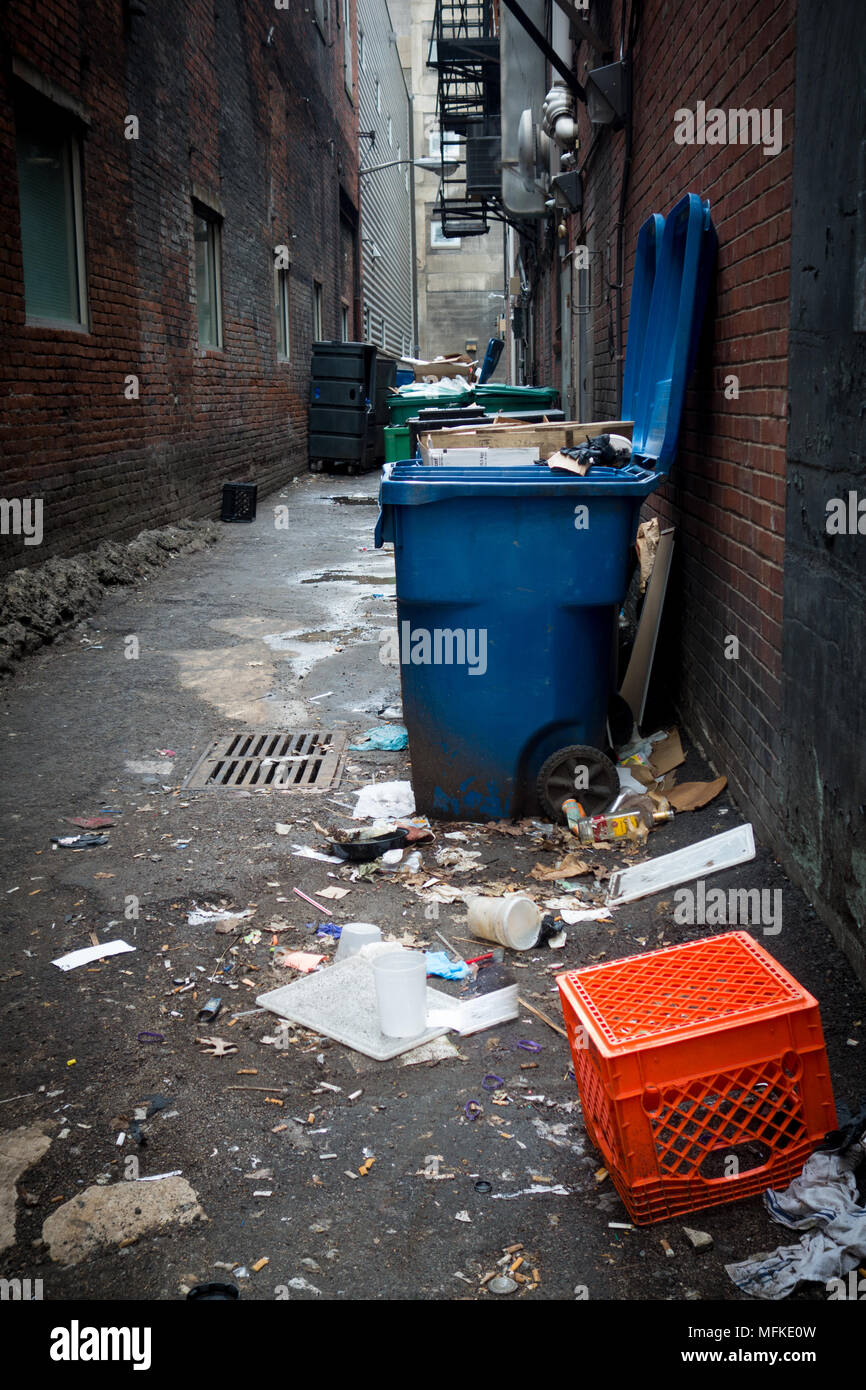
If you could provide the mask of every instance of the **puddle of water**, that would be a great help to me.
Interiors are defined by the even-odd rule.
[[[354,574],[343,571],[325,571],[316,575],[300,580],[304,584],[337,583],[370,584],[379,586],[397,583],[394,575],[387,576],[366,574]]]

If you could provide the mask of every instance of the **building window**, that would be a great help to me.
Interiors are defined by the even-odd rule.
[[[194,232],[198,339],[201,348],[222,348],[221,276],[221,229],[219,216],[197,203],[194,207]]]
[[[381,114],[381,85],[377,78],[375,91],[376,95],[376,109],[378,114]]]
[[[391,116],[389,115],[387,119],[387,135],[389,146],[393,148],[393,129]]]
[[[428,133],[428,153],[431,158],[439,158],[444,152],[445,160],[451,159],[459,161],[461,157],[461,138],[459,134],[452,132],[442,132],[437,129]]]
[[[274,269],[275,282],[274,287],[277,356],[280,361],[289,361],[291,353],[290,316],[290,282],[288,269]]]
[[[350,329],[349,308],[345,304],[341,306],[341,326],[342,342],[349,342]]]
[[[430,248],[455,250],[461,248],[461,237],[456,237],[446,238],[443,233],[440,221],[431,219],[430,224]]]
[[[369,342],[371,338],[371,318],[369,306],[365,306],[363,316],[364,341]]]
[[[353,56],[351,22],[351,0],[343,0],[343,26],[344,48],[344,77],[346,90],[351,98],[353,91]]]
[[[81,195],[81,146],[78,134],[70,128],[69,119],[61,109],[28,96],[16,111],[18,180],[26,320],[87,330],[87,319],[82,200]]]
[[[381,323],[381,345],[383,349],[387,347],[386,338],[386,320],[383,315]]]
[[[365,71],[365,48],[364,31],[359,28],[358,43],[358,63],[360,71]]]
[[[319,282],[313,281],[313,341],[322,341],[324,337],[323,285]]]
[[[314,0],[314,12],[315,22],[321,37],[325,41],[327,41],[327,13],[326,6],[327,0]]]

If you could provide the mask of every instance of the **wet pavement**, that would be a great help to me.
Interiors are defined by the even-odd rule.
[[[243,728],[366,731],[399,696],[399,672],[380,660],[384,633],[395,621],[393,557],[373,549],[375,479],[303,478],[262,504],[254,524],[226,526],[216,547],[178,558],[143,587],[110,595],[94,618],[26,661],[0,691],[5,792],[0,831],[2,1057],[0,1062],[0,1207],[11,1243],[0,1255],[0,1276],[42,1279],[45,1299],[180,1299],[195,1282],[231,1277],[247,1299],[493,1299],[484,1277],[515,1265],[520,1300],[741,1300],[723,1265],[791,1240],[770,1222],[759,1197],[635,1230],[584,1131],[566,1040],[525,1008],[518,1020],[450,1043],[431,1058],[376,1063],[327,1038],[294,1028],[282,1049],[270,1042],[277,1020],[256,1010],[255,996],[294,977],[271,962],[272,927],[284,947],[325,950],[308,924],[324,919],[294,894],[343,885],[351,891],[329,905],[333,921],[373,921],[390,935],[437,948],[433,927],[471,955],[463,903],[441,904],[435,920],[423,895],[388,873],[352,882],[343,868],[294,855],[293,845],[322,846],[325,831],[348,824],[356,790],[370,781],[408,776],[405,753],[348,753],[340,784],[323,793],[183,791],[180,784],[212,740]],[[864,1096],[864,993],[825,927],[761,846],[754,861],[714,877],[712,886],[781,890],[781,930],[752,926],[754,936],[819,1000],[836,1099],[854,1109]],[[511,957],[522,997],[561,1023],[556,972],[714,934],[720,927],[677,925],[669,892],[617,909],[613,921],[572,925],[565,946]],[[450,824],[468,838],[421,849],[425,870],[458,887],[493,882],[538,892],[533,866],[553,866],[563,851],[542,833]],[[742,818],[725,792],[710,805],[652,833],[653,856],[730,828]],[[186,920],[194,905],[248,911],[242,930],[262,934],[226,956],[234,938]],[[78,833],[67,818],[115,809],[105,846],[51,849],[51,837]],[[63,973],[50,961],[93,940],[102,941],[124,938],[136,950]],[[479,871],[461,875],[436,868],[435,850],[454,844],[480,854]],[[683,733],[682,781],[712,776]],[[216,1035],[237,1046],[227,1057],[205,1055],[195,1039]],[[196,1023],[196,1013],[211,994],[223,995],[223,1013],[211,1024]],[[686,1224],[712,1234],[713,1249],[695,1254],[682,1231]],[[174,1174],[130,1207],[132,1181]],[[6,1158],[11,1134],[27,1129],[22,1156]],[[794,1296],[795,1302],[827,1298],[813,1285]],[[472,1098],[484,1107],[477,1120],[466,1113]],[[630,862],[609,851],[604,865]]]

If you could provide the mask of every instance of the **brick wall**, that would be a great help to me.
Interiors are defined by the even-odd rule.
[[[762,821],[771,821],[779,800],[782,588],[785,512],[786,368],[791,223],[795,0],[740,0],[709,11],[686,0],[646,0],[634,56],[634,121],[633,152],[624,219],[625,268],[622,319],[625,334],[637,233],[650,212],[666,212],[689,190],[709,199],[719,238],[719,260],[697,367],[686,401],[673,482],[651,498],[647,509],[677,528],[677,565],[668,603],[676,606],[679,631],[677,697],[695,733],[702,733],[717,764],[729,774],[742,804]],[[582,106],[580,162],[586,165],[583,222],[571,218],[571,240],[591,247],[594,302],[602,297],[594,318],[594,419],[617,418],[620,398],[620,366],[615,356],[617,311],[615,238],[625,135],[605,128],[594,140]],[[695,109],[699,99],[714,108],[779,108],[782,113],[782,151],[771,157],[748,145],[676,145],[673,115],[678,108]],[[539,378],[553,370],[548,339],[536,341]],[[612,3],[608,33],[619,41],[620,9]],[[725,377],[738,377],[739,399],[725,399]],[[739,659],[725,659],[726,636],[739,640]],[[590,54],[582,47],[577,75],[583,76]]]
[[[39,547],[3,536],[0,572],[85,548],[107,535],[121,539],[185,515],[214,515],[225,479],[256,481],[265,493],[305,467],[313,279],[323,283],[325,335],[339,337],[342,299],[352,304],[352,332],[358,335],[357,268],[341,246],[340,187],[345,209],[357,206],[357,118],[344,86],[341,5],[324,0],[325,36],[314,21],[314,6],[279,9],[256,1],[149,0],[141,17],[112,0],[91,0],[85,7],[68,0],[9,0],[0,23],[0,178],[6,191],[0,225],[0,379],[3,497],[43,497],[45,540]],[[77,104],[87,120],[82,147],[89,332],[58,330],[26,324],[17,190],[13,59]],[[222,215],[223,350],[205,353],[198,346],[192,211],[193,192]],[[291,247],[291,361],[277,361],[273,299],[273,246]],[[124,399],[126,376],[139,377],[139,400]],[[125,139],[124,117],[139,117],[139,139]]]

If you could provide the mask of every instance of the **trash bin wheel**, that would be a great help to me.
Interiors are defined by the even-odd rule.
[[[546,760],[539,773],[537,781],[538,799],[546,815],[555,822],[565,823],[562,805],[572,796],[582,805],[588,815],[600,814],[608,807],[619,791],[619,781],[616,767],[603,752],[590,746],[573,745],[557,751]]]
[[[321,459],[311,459],[309,465],[310,472],[316,474],[324,472],[324,461]]]

